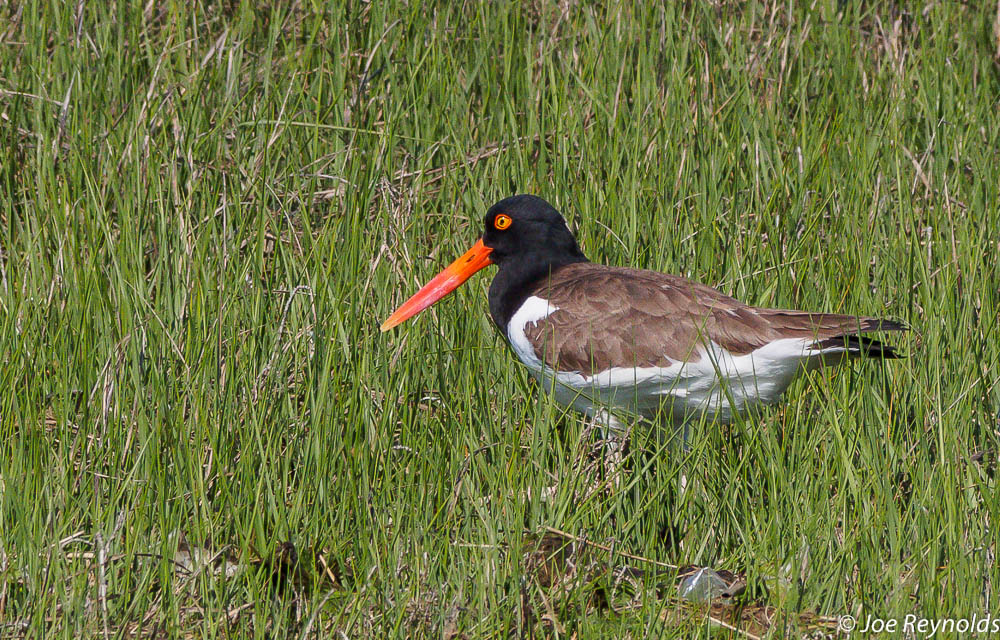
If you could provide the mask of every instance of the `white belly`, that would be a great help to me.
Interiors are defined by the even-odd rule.
[[[680,424],[704,414],[723,422],[730,422],[735,415],[753,406],[776,402],[795,377],[807,367],[818,365],[822,354],[839,350],[809,350],[811,340],[798,338],[778,340],[745,355],[735,355],[713,343],[701,348],[696,362],[673,361],[665,367],[617,367],[590,375],[579,372],[555,371],[539,359],[525,334],[526,327],[558,310],[543,299],[531,296],[510,320],[507,333],[515,353],[560,405],[594,417],[606,409]]]

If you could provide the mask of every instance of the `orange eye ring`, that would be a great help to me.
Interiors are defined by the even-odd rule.
[[[494,225],[496,229],[501,230],[505,230],[510,227],[513,221],[510,217],[504,214],[499,214],[494,220]]]

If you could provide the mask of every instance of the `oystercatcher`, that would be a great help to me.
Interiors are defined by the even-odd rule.
[[[862,333],[907,330],[901,322],[870,317],[751,307],[708,286],[678,276],[592,263],[584,256],[561,214],[543,199],[529,194],[502,199],[488,210],[484,219],[485,232],[472,248],[425,285],[381,325],[382,332],[391,329],[446,296],[482,268],[494,264],[499,268],[489,289],[489,312],[518,358],[561,405],[586,414],[614,431],[622,427],[614,415],[631,414],[651,419],[664,418],[678,428],[697,415],[727,423],[751,406],[775,403],[795,377],[806,369],[839,363],[847,357],[898,359],[895,349]]]

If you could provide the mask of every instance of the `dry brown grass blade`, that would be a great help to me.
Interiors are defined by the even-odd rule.
[[[546,531],[563,537],[607,552],[616,554],[629,559],[663,568],[678,570],[680,568],[676,565],[662,562],[618,550],[615,550],[610,547],[582,538],[556,528],[547,526]]]

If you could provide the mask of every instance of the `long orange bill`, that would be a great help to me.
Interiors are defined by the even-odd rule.
[[[492,263],[488,255],[493,251],[484,245],[481,238],[472,248],[437,275],[401,306],[387,319],[381,324],[381,331],[387,331],[427,308],[453,291],[478,271]]]

